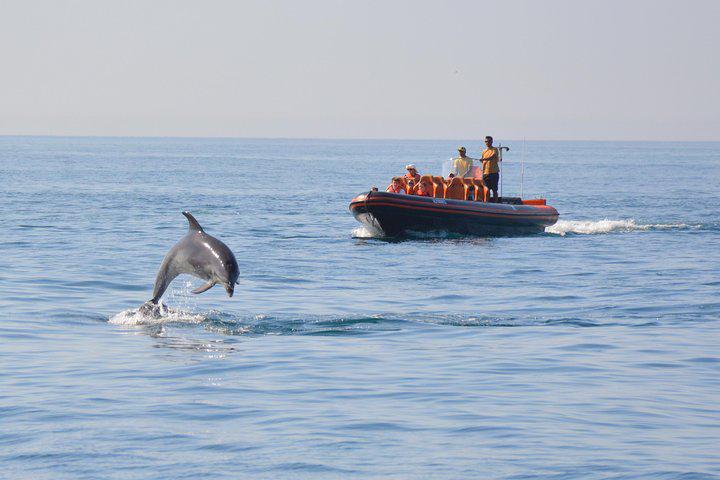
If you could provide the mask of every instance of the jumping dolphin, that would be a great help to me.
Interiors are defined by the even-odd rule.
[[[239,268],[233,252],[221,241],[206,233],[194,217],[187,211],[181,212],[188,220],[189,224],[188,233],[177,243],[170,250],[164,258],[156,277],[152,298],[141,307],[141,311],[156,312],[160,299],[172,281],[180,274],[190,274],[208,282],[191,292],[197,294],[207,291],[216,284],[223,285],[229,297],[233,296],[234,290],[239,274]]]

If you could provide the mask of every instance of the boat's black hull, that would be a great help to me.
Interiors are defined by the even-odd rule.
[[[396,236],[411,232],[446,231],[455,233],[487,236],[533,234],[543,232],[545,227],[555,224],[558,218],[558,213],[552,206],[518,205],[432,198],[382,192],[369,192],[361,195],[352,200],[349,208],[357,220],[367,226],[388,236]]]

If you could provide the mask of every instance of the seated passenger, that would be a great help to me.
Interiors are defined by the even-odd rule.
[[[433,176],[432,181],[434,185],[434,196],[437,198],[444,198],[444,193],[446,186],[444,178],[441,176]]]
[[[434,195],[434,187],[431,180],[429,176],[423,176],[417,188],[416,195],[420,196],[424,196],[433,197]]]
[[[397,177],[393,177],[392,182],[387,188],[385,192],[404,194],[406,193],[405,188],[403,187],[401,178]]]
[[[416,168],[414,164],[410,164],[405,167],[408,173],[407,172],[404,176],[406,180],[414,180],[416,184],[418,182],[419,182],[421,177]]]
[[[410,180],[406,183],[408,184],[407,194],[411,195],[414,194],[415,194],[415,182],[414,180]]]
[[[465,186],[463,183],[462,178],[458,177],[453,177],[450,184],[446,189],[445,194],[445,199],[466,200]]]
[[[466,155],[466,148],[462,146],[458,148],[458,152],[459,156],[453,159],[453,173],[457,176],[465,178],[466,177],[472,177],[472,171],[473,163],[474,159]]]
[[[473,179],[469,178],[464,178],[463,181],[465,187],[466,195],[466,200],[475,200],[475,186],[473,182]]]

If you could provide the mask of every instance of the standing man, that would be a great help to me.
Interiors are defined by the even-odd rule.
[[[454,175],[461,178],[472,177],[472,172],[473,162],[473,158],[466,156],[466,148],[462,146],[458,148],[459,156],[453,159],[453,171]]]
[[[492,136],[486,136],[485,141],[486,149],[482,152],[483,177],[483,181],[487,189],[492,192],[493,202],[498,202],[499,197],[498,193],[499,173],[499,156],[498,149],[493,146],[493,140]],[[485,201],[490,200],[486,198]]]

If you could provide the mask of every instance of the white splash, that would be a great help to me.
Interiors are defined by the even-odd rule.
[[[569,233],[590,235],[593,234],[603,234],[615,232],[621,232],[642,231],[664,229],[679,229],[688,228],[687,224],[638,224],[634,219],[618,220],[603,219],[598,221],[582,221],[560,220],[554,225],[546,228],[546,233],[556,234],[563,236]]]
[[[383,236],[382,232],[379,232],[364,225],[362,225],[353,229],[351,234],[352,238],[357,238],[361,239],[368,238],[382,238]]]
[[[196,279],[183,275],[167,292],[166,298],[176,307],[169,307],[161,302],[158,311],[153,313],[140,311],[140,308],[125,310],[109,318],[109,323],[119,325],[133,326],[142,325],[154,325],[166,323],[200,323],[207,319],[206,317],[195,312],[197,304],[194,300],[193,295],[190,293],[193,288],[193,282],[198,283]]]
[[[177,323],[192,324],[201,323],[207,319],[204,315],[188,311],[170,308],[161,303],[160,311],[156,314],[149,314],[141,312],[139,308],[124,310],[109,318],[109,324],[129,326],[154,325],[169,323]]]

